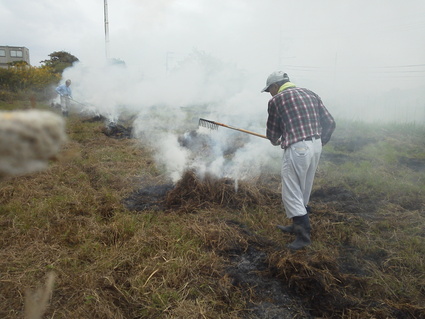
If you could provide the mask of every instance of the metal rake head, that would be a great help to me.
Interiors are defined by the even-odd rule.
[[[200,126],[208,128],[214,130],[218,130],[218,124],[215,123],[215,122],[201,118],[199,120],[198,126]]]

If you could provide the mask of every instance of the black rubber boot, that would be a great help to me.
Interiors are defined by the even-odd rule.
[[[277,228],[283,232],[284,233],[294,234],[294,225],[292,224],[287,226],[277,225]]]
[[[284,233],[294,234],[294,223],[291,223],[293,224],[287,226],[277,225],[277,228],[283,232]],[[307,204],[306,209],[307,214],[311,213],[311,208]]]
[[[296,234],[296,238],[295,241],[288,245],[288,248],[292,250],[298,250],[303,248],[311,244],[310,234],[311,230],[311,227],[308,214],[306,214],[306,215],[294,217],[293,219],[294,233]]]

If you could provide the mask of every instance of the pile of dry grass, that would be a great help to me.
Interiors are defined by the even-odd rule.
[[[280,205],[280,200],[281,196],[278,189],[268,187],[265,185],[251,181],[241,181],[237,183],[235,180],[219,178],[209,175],[201,178],[192,171],[187,171],[176,185],[174,189],[167,193],[165,204],[170,209],[185,212],[195,212],[201,209],[217,207],[225,207],[229,209],[240,210],[246,207]]]

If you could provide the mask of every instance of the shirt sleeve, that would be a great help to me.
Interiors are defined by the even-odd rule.
[[[336,127],[336,124],[333,117],[332,116],[326,108],[320,98],[319,106],[320,124],[322,128],[321,141],[322,139],[322,145],[324,145],[328,143]]]
[[[274,99],[271,99],[268,104],[268,115],[267,126],[266,135],[273,145],[276,145],[279,139],[282,135],[283,134],[281,126],[281,121],[280,117],[277,112],[277,108],[273,100]]]

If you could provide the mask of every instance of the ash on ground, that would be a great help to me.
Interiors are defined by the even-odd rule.
[[[148,210],[152,210],[157,211],[165,209],[165,199],[168,192],[173,189],[173,184],[164,184],[162,185],[149,185],[141,189],[137,190],[124,200],[124,203],[129,210],[141,212]]]
[[[106,136],[117,139],[129,139],[133,137],[132,132],[133,128],[131,127],[126,127],[120,124],[118,124],[114,122],[109,122],[102,130],[102,131]]]
[[[239,251],[229,254],[230,265],[227,269],[227,273],[232,280],[232,284],[252,294],[249,298],[249,302],[247,312],[248,318],[255,319],[259,319],[263,318],[274,319],[313,318],[304,307],[300,299],[290,294],[288,287],[284,285],[282,281],[272,275],[269,270],[269,266],[267,262],[267,254],[251,244],[245,251]]]
[[[267,249],[273,249],[274,244],[254,234],[247,226],[234,221],[225,221],[229,226],[233,228],[235,232],[252,239],[249,244],[248,248],[237,246],[230,250],[219,251],[219,253],[227,258],[228,263],[223,275],[229,277],[233,286],[247,293],[246,299],[249,300],[245,312],[246,318],[255,319],[261,319],[265,318],[272,319],[313,318],[304,307],[300,299],[291,293],[289,287],[280,279],[274,276],[267,261]],[[173,197],[173,195],[180,187],[184,187],[185,184],[173,186],[172,184],[164,184],[162,185],[149,185],[132,193],[124,202],[127,207],[131,210],[140,212],[147,211],[161,211],[165,209],[170,209],[170,204],[167,205],[167,197]],[[188,173],[184,176],[193,184],[197,184],[191,179],[194,176]],[[214,199],[208,199],[208,195],[206,201],[211,200],[214,207]],[[197,192],[199,185],[191,193]],[[222,181],[227,188],[226,181]],[[212,187],[207,182],[207,187]]]

